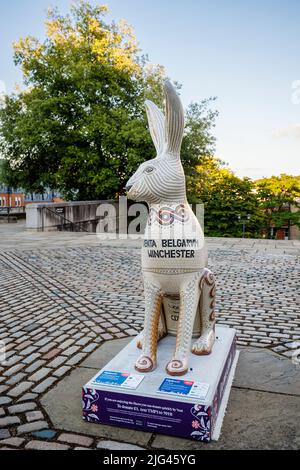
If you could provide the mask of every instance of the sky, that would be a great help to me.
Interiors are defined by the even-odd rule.
[[[181,95],[184,105],[216,95],[215,107],[219,112],[214,131],[217,141],[215,154],[227,163],[238,176],[247,176],[255,179],[283,173],[300,175],[300,167],[300,0],[117,0],[90,1],[94,4],[101,3],[108,5],[110,11],[108,19],[126,19],[133,27],[142,51],[147,54],[151,63],[163,65],[171,79],[178,81],[182,84]],[[42,40],[45,34],[44,21],[48,5],[57,6],[62,13],[67,13],[71,0],[0,0],[0,90],[10,93],[22,79],[21,73],[13,62],[12,41],[29,34]]]

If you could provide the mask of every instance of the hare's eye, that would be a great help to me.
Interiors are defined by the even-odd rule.
[[[147,167],[144,171],[147,173],[151,173],[154,169],[154,167]]]

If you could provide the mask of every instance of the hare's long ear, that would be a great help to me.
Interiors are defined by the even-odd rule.
[[[146,100],[145,103],[150,132],[152,139],[156,149],[158,155],[162,153],[165,143],[164,138],[165,140],[165,118],[163,114],[157,106],[150,100]]]
[[[171,83],[167,80],[164,85],[164,89],[166,98],[166,114],[165,135],[165,139],[167,143],[167,152],[179,157],[182,140],[183,136],[184,126],[184,112],[182,104],[180,99],[175,89]]]

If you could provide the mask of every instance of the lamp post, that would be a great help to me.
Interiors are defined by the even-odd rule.
[[[243,227],[243,233],[242,238],[245,238],[245,233],[246,221],[244,220],[242,221]],[[251,217],[248,213],[246,217],[247,219],[247,221],[249,221]],[[241,221],[241,214],[238,214],[237,216],[239,221]]]

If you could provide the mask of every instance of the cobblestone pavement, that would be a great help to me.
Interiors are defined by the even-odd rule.
[[[114,446],[132,448],[130,444],[114,443],[53,428],[51,420],[40,404],[39,398],[79,364],[105,340],[135,335],[141,330],[143,321],[143,295],[140,272],[140,252],[135,243],[130,247],[108,244],[104,246],[86,241],[77,244],[63,243],[58,246],[44,241],[40,244],[33,237],[29,243],[8,250],[0,249],[0,314],[0,340],[5,343],[6,361],[0,364],[0,448],[52,449],[109,448]],[[209,266],[217,276],[217,323],[236,328],[238,335],[238,344],[272,349],[276,353],[291,357],[300,344],[299,279],[299,244],[269,244],[264,241],[236,241],[209,239],[210,253]]]

